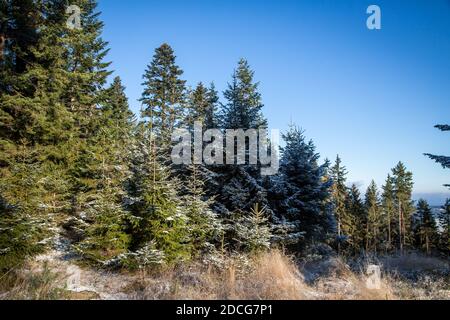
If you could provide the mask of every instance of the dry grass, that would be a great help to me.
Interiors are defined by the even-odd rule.
[[[211,265],[205,266],[196,265],[188,267],[180,267],[162,272],[156,279],[143,276],[135,281],[128,290],[134,294],[133,299],[176,299],[211,300],[220,299],[267,300],[272,299],[276,300],[301,299],[306,299],[311,296],[310,291],[292,260],[278,251],[273,251],[250,258],[246,261],[243,257],[227,259],[225,267],[218,268]]]
[[[435,272],[439,272],[443,270],[449,270],[449,261],[442,260],[436,257],[428,256],[419,254],[415,252],[402,255],[388,256],[380,258],[380,261],[384,268],[390,271],[395,272],[404,273],[411,272],[424,273]]]
[[[221,299],[266,300],[270,299],[277,300],[373,300],[396,299],[450,299],[450,292],[448,275],[434,277],[426,275],[415,281],[402,277],[401,272],[408,270],[418,270],[423,273],[427,270],[448,270],[448,262],[439,259],[414,255],[398,257],[386,257],[378,259],[383,267],[383,275],[380,288],[375,290],[369,289],[366,284],[367,278],[363,272],[365,262],[360,262],[361,271],[352,269],[340,258],[331,258],[317,262],[308,267],[312,270],[320,270],[320,275],[313,280],[306,282],[303,275],[299,270],[306,271],[298,266],[291,258],[275,250],[250,257],[246,256],[221,257],[221,263],[192,263],[158,271],[129,274],[114,274],[88,269],[81,269],[66,261],[64,263],[53,260],[47,267],[47,262],[29,263],[34,269],[19,273],[14,280],[10,277],[8,293],[1,295],[7,282],[0,283],[0,299],[124,299],[147,300],[212,300]],[[68,275],[77,270],[76,283],[70,282]]]
[[[376,289],[370,289],[367,285],[367,276],[363,273],[358,273],[352,272],[341,260],[339,264],[341,266],[339,272],[327,277],[319,279],[314,286],[319,298],[326,300],[391,300],[396,298],[394,294],[389,280],[385,276],[381,280],[380,287]]]
[[[0,286],[0,300],[53,300],[66,299],[64,284],[64,278],[61,274],[53,272],[46,263],[45,263],[41,271],[36,273],[24,272],[24,270],[6,275],[2,278]]]

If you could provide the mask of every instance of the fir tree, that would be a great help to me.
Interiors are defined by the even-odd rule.
[[[349,226],[349,243],[354,252],[358,253],[360,249],[364,248],[365,232],[364,226],[366,222],[365,219],[365,210],[363,201],[362,201],[360,192],[354,183],[348,191],[346,202],[346,209],[350,217],[352,222]]]
[[[271,205],[276,214],[275,218],[278,224],[291,226],[288,234],[284,236],[288,242],[294,245],[295,250],[299,249],[306,243],[310,243],[314,241],[323,241],[333,231],[333,221],[330,208],[329,197],[331,182],[324,179],[325,167],[318,164],[319,154],[315,152],[315,147],[312,141],[307,142],[301,130],[293,126],[283,136],[286,146],[281,148],[280,171],[279,176],[274,178],[273,186],[270,192]]]
[[[53,226],[55,214],[65,210],[68,190],[67,177],[68,151],[68,141],[72,134],[72,117],[61,100],[67,85],[65,63],[65,49],[62,45],[60,17],[58,13],[58,6],[52,2],[43,2],[22,1],[13,3],[7,19],[13,24],[11,34],[13,38],[7,44],[5,63],[2,67],[2,75],[7,84],[5,90],[0,92],[0,189],[4,190],[3,195],[6,200],[18,208],[15,212],[20,212],[21,218],[15,221],[22,223],[30,230],[39,229],[43,231]],[[39,246],[40,241],[28,242],[32,247],[27,250],[34,253],[33,246]]]
[[[446,253],[450,252],[450,199],[447,199],[444,205],[441,209],[438,218],[440,230],[440,239],[439,241],[440,245],[440,249],[445,253]]]
[[[148,118],[152,126],[151,131],[158,137],[157,141],[158,147],[163,155],[169,154],[169,147],[171,144],[171,135],[183,119],[183,109],[185,102],[185,81],[180,78],[184,72],[176,65],[176,59],[173,49],[167,44],[163,44],[156,50],[152,61],[148,67],[144,75],[144,90],[141,100],[144,105],[142,116]]]
[[[409,243],[411,232],[411,220],[414,209],[412,198],[412,194],[413,182],[412,173],[408,171],[403,163],[399,162],[396,167],[392,170],[392,174],[395,196],[395,207],[397,214],[397,238],[396,243],[398,243],[400,251]]]
[[[85,178],[91,186],[80,198],[80,202],[88,204],[81,218],[82,222],[78,229],[83,231],[83,240],[75,246],[81,254],[95,262],[104,263],[126,252],[130,244],[131,239],[126,229],[129,213],[123,209],[124,195],[124,185],[130,174],[128,169],[129,151],[129,145],[132,141],[133,115],[129,109],[127,100],[120,79],[116,77],[110,87],[106,91],[108,97],[102,105],[98,132],[89,142],[92,152],[89,158],[88,171],[90,178]]]
[[[263,208],[262,208],[256,203],[249,213],[243,212],[234,212],[230,218],[225,219],[224,227],[225,237],[232,240],[227,242],[229,249],[241,252],[256,252],[268,249],[270,246],[271,235],[269,221],[267,211]]]
[[[158,160],[158,156],[154,151],[155,144],[152,140],[154,136],[141,124],[137,133],[138,135],[132,147],[131,153],[132,157],[130,166],[131,176],[127,184],[127,196],[125,200],[126,208],[130,211],[131,245],[131,251],[137,251],[150,245],[163,253],[166,262],[171,262],[181,259],[189,258],[191,253],[190,236],[188,232],[187,222],[188,218],[182,210],[182,205],[177,193],[180,187],[178,181],[172,177],[170,169]]]
[[[239,60],[238,66],[233,75],[232,82],[224,93],[227,103],[223,106],[223,110],[220,120],[223,129],[244,129],[242,130],[264,128],[267,126],[267,122],[264,118],[261,111],[262,107],[261,96],[258,90],[258,83],[254,83],[254,74],[246,60]],[[216,190],[217,200],[222,204],[216,208],[223,216],[239,210],[245,212],[249,212],[256,203],[267,208],[267,192],[262,185],[262,179],[258,165],[232,165],[227,165],[217,169],[218,182],[219,190]],[[245,149],[247,156],[249,151],[249,143],[246,142]],[[236,145],[234,141],[235,149]]]
[[[427,153],[428,154],[424,154],[427,156],[438,163],[441,164],[444,169],[446,168],[450,168],[450,156],[441,156],[429,154]],[[437,125],[434,127],[442,131],[450,131],[450,126],[448,125]],[[446,186],[450,188],[450,184],[448,184],[444,186]]]
[[[195,255],[213,250],[215,245],[219,242],[223,234],[222,225],[216,214],[211,209],[214,202],[214,198],[209,198],[204,190],[205,184],[199,171],[201,165],[193,165],[188,166],[188,181],[186,181],[185,193],[182,197],[182,205],[188,219],[188,227]]]
[[[382,199],[381,203],[382,207],[383,215],[385,219],[383,226],[384,231],[385,235],[386,246],[386,250],[391,250],[393,245],[393,237],[396,233],[396,223],[395,223],[397,215],[396,214],[396,202],[393,178],[389,174],[384,185],[383,184],[382,191]]]
[[[345,184],[347,172],[346,168],[342,164],[341,157],[337,156],[334,166],[330,170],[330,175],[333,182],[332,189],[332,196],[335,216],[336,216],[337,225],[338,247],[338,252],[340,252],[341,243],[346,241],[346,240],[349,235],[352,224],[351,218],[348,213],[346,209],[347,188]]]
[[[418,201],[415,217],[415,226],[416,240],[419,247],[425,250],[428,255],[434,246],[435,247],[438,237],[436,223],[435,219],[432,214],[431,209],[428,204],[425,200],[422,199]]]
[[[382,222],[377,186],[373,180],[367,190],[365,197],[365,202],[366,222],[365,226],[366,236],[366,242],[365,247],[366,251],[372,250],[376,253],[379,245],[380,229]]]
[[[261,96],[258,90],[259,84],[254,82],[254,73],[245,59],[241,59],[232,77],[232,82],[228,84],[228,89],[224,92],[224,96],[227,100],[227,104],[223,105],[222,127],[228,129],[247,129],[252,128],[257,129],[263,127],[263,128],[267,127],[267,122],[262,113],[263,105],[261,101]]]

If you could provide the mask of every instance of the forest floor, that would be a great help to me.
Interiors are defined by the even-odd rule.
[[[298,262],[276,250],[251,257],[245,256],[222,257],[215,264],[199,262],[148,273],[143,271],[131,273],[120,272],[116,273],[98,270],[82,265],[75,254],[71,252],[69,241],[58,235],[51,250],[31,260],[24,267],[0,282],[0,299],[22,299],[115,300],[195,299],[202,300],[218,299],[333,300],[450,299],[450,271],[449,260],[412,253],[402,255],[378,257],[375,263],[381,266],[382,274],[381,283],[377,289],[370,289],[367,284],[367,277],[365,272],[368,262],[360,260],[346,261],[337,256]]]

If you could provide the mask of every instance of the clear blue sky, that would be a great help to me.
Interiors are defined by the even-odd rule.
[[[214,81],[220,92],[224,89],[239,58],[246,57],[256,73],[265,106],[264,112],[272,128],[285,129],[291,120],[306,130],[307,137],[313,139],[321,155],[334,160],[336,154],[340,154],[349,171],[349,183],[354,182],[365,188],[372,178],[381,186],[389,170],[401,159],[414,174],[416,197],[424,196],[434,205],[441,203],[450,193],[442,184],[450,182],[450,170],[445,170],[422,155],[425,152],[450,155],[450,134],[441,132],[432,127],[439,123],[450,123],[450,0],[417,1],[341,0],[270,1],[226,0],[221,1],[179,0],[100,0],[101,19],[105,22],[104,37],[110,44],[109,60],[113,62],[112,68],[122,77],[133,111],[138,112],[143,72],[153,56],[154,49],[166,41],[175,49],[179,66],[185,71],[184,78],[192,86],[201,81],[207,83]],[[366,28],[366,9],[371,4],[380,5],[382,12],[382,30],[372,32]]]

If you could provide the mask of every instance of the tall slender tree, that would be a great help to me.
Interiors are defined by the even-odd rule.
[[[159,137],[156,142],[162,155],[166,156],[170,154],[171,136],[174,129],[178,127],[183,118],[186,91],[185,84],[187,82],[181,79],[183,72],[176,64],[176,57],[173,50],[168,44],[164,43],[160,47],[156,49],[153,58],[144,75],[144,89],[141,100],[144,106],[142,116],[149,119],[149,124],[152,125],[151,132]]]
[[[442,207],[439,214],[438,218],[440,230],[440,238],[439,242],[440,244],[440,248],[443,252],[448,254],[449,251],[450,253],[450,199],[447,199],[445,203]]]
[[[258,83],[254,83],[254,74],[246,60],[241,59],[233,75],[232,80],[224,94],[227,102],[223,107],[223,111],[220,120],[223,129],[243,129],[241,130],[267,128],[267,122],[264,118],[262,112],[262,107],[261,96],[258,90]],[[232,165],[222,166],[218,171],[218,175],[220,190],[217,191],[218,197],[218,201],[222,204],[217,209],[221,214],[226,215],[234,211],[250,212],[251,208],[257,203],[262,207],[267,207],[267,192],[262,185],[262,179],[259,165],[251,165],[247,163],[246,165]],[[245,142],[245,149],[247,156],[250,148],[249,143]],[[235,150],[237,146],[233,140],[234,148]]]
[[[384,218],[383,228],[385,235],[386,250],[391,250],[393,245],[393,235],[396,234],[396,223],[395,223],[397,215],[396,212],[396,202],[394,184],[393,178],[389,174],[385,183],[382,188],[382,197],[381,204]]]
[[[380,208],[379,197],[377,187],[374,181],[372,181],[367,190],[365,197],[366,223],[365,227],[366,233],[366,251],[372,251],[376,252],[379,244],[380,228],[382,221],[380,213]]]
[[[409,243],[411,232],[411,220],[414,209],[412,198],[413,178],[412,172],[408,171],[403,163],[399,162],[396,167],[392,169],[392,176],[395,195],[397,217],[398,224],[397,228],[398,232],[397,237],[397,241],[400,251]]]
[[[354,253],[356,254],[365,247],[364,240],[365,242],[365,210],[363,201],[362,201],[360,192],[358,188],[354,183],[348,191],[346,202],[346,209],[351,219],[351,224],[349,224],[349,243]]]
[[[338,154],[334,166],[330,170],[330,175],[333,181],[332,192],[333,205],[337,223],[338,249],[339,253],[341,248],[341,243],[345,241],[349,234],[352,223],[351,218],[348,213],[346,209],[347,188],[346,183],[346,178],[347,172],[346,167],[342,165],[342,161]]]
[[[427,254],[430,254],[432,248],[436,246],[438,240],[438,236],[436,223],[435,219],[432,214],[431,209],[428,204],[425,200],[421,199],[418,203],[415,218],[414,230],[415,232],[417,244],[420,248],[424,249]]]

